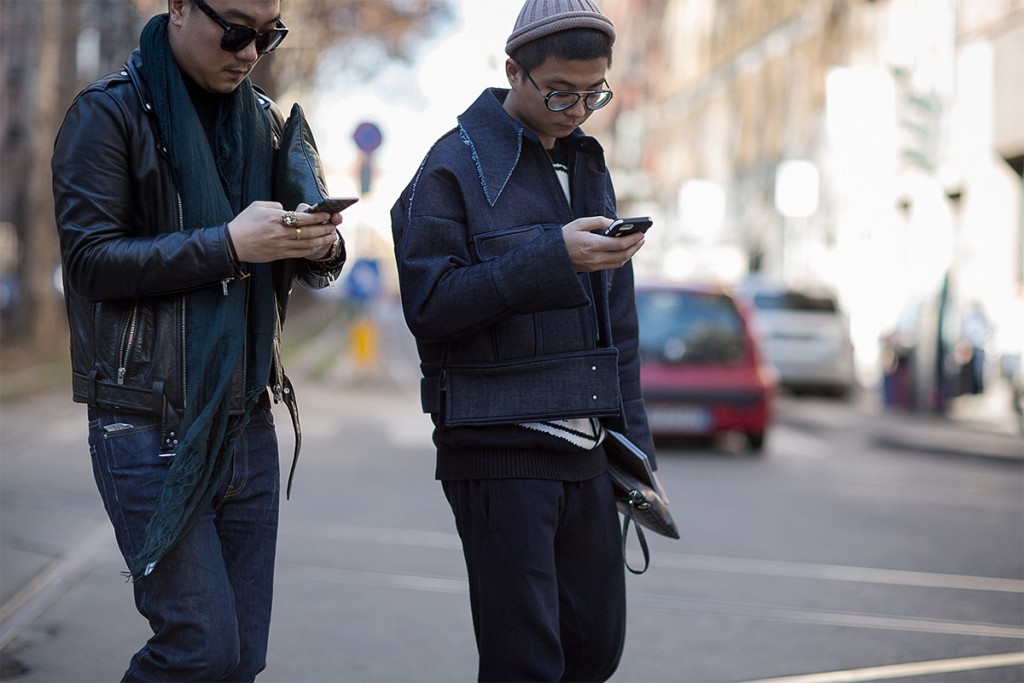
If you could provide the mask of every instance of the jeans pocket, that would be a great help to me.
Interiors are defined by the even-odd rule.
[[[127,559],[133,556],[141,546],[154,504],[162,489],[172,458],[160,454],[161,429],[159,420],[153,416],[124,414],[105,411],[90,410],[89,444],[97,486],[114,529],[119,546]]]
[[[231,458],[231,475],[223,493],[223,499],[238,496],[247,487],[255,486],[257,491],[276,482],[279,475],[278,451],[272,410],[257,407],[252,413],[248,423],[232,447]]]

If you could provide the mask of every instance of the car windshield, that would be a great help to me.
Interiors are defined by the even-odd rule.
[[[794,291],[784,291],[786,292],[757,293],[753,298],[753,303],[760,310],[782,310],[812,312],[822,312],[833,313],[837,311],[835,299],[825,296],[816,296]]]
[[[650,360],[697,364],[734,363],[742,359],[745,352],[743,325],[735,306],[727,296],[717,294],[667,291],[637,292],[637,309],[639,320],[639,338],[641,357]]]

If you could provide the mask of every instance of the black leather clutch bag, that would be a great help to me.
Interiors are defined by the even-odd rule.
[[[274,198],[287,210],[293,209],[302,202],[312,205],[328,197],[323,167],[313,135],[300,105],[295,102],[283,127],[278,151],[275,157],[273,192]]]
[[[656,475],[652,469],[647,455],[622,434],[613,430],[606,430],[607,434],[604,444],[609,466],[609,473],[614,485],[617,506],[624,516],[623,531],[623,555],[625,560],[625,546],[630,523],[634,525],[644,558],[644,569],[636,570],[626,562],[627,568],[634,574],[643,574],[649,566],[649,551],[641,526],[669,538],[680,539],[679,531],[668,509],[668,499]]]

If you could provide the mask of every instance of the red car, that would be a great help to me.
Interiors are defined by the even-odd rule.
[[[638,284],[636,293],[641,360],[641,380],[651,428],[655,436],[714,436],[728,432],[743,433],[752,451],[762,451],[771,420],[777,381],[774,371],[763,361],[751,329],[747,312],[727,291],[718,287],[672,284]]]

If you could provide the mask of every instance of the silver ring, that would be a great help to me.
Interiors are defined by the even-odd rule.
[[[282,224],[288,227],[294,227],[297,223],[295,213],[291,211],[286,211],[283,215],[281,219]]]

